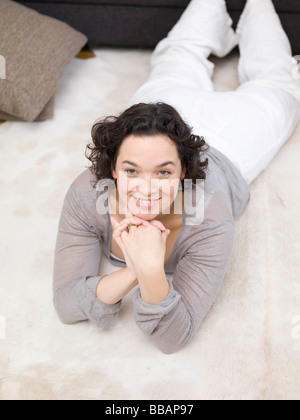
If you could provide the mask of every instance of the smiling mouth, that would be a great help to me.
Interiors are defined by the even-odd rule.
[[[135,197],[133,197],[136,201],[138,207],[149,208],[150,208],[156,205],[161,199],[153,200],[145,200],[139,199]]]

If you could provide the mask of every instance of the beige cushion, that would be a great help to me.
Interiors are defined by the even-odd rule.
[[[28,121],[33,121],[41,118],[45,119],[45,114],[51,115],[51,105],[53,115],[53,102],[50,101],[55,93],[57,84],[63,73],[64,69],[87,42],[86,36],[75,30],[65,23],[38,13],[24,6],[9,0],[0,0],[0,54],[5,58],[6,66],[6,79],[0,81],[0,102],[1,120],[7,114],[12,118]]]
[[[53,96],[42,111],[35,120],[36,121],[44,121],[53,117],[54,113],[54,111],[55,97]],[[4,112],[0,111],[0,121],[21,121],[21,118],[11,115],[7,114]]]

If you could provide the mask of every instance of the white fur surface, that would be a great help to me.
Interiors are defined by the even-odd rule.
[[[194,340],[181,353],[162,355],[134,324],[131,296],[125,297],[118,325],[112,331],[102,331],[87,322],[72,326],[60,324],[52,303],[52,275],[54,248],[60,212],[65,194],[69,186],[89,163],[84,156],[85,146],[90,140],[90,130],[96,118],[121,112],[133,93],[148,78],[150,50],[96,49],[96,58],[88,60],[74,59],[66,69],[57,91],[55,118],[44,123],[26,123],[6,122],[0,128],[0,399],[40,400],[71,399],[150,399],[220,399],[251,400],[300,399],[300,365],[300,182],[300,126],[271,164],[251,186],[251,201],[236,225],[236,238],[232,256],[220,295]],[[236,68],[238,57],[235,53],[223,60],[216,60],[215,82],[218,90],[233,90],[238,84]],[[103,259],[102,270],[108,265],[111,271],[118,269]]]

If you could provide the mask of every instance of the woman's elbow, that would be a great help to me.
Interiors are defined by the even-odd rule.
[[[175,353],[179,351],[181,349],[175,348],[160,348],[159,346],[159,349],[162,353],[166,355],[170,355]]]
[[[70,306],[70,304],[63,298],[62,294],[59,290],[54,293],[53,297],[53,301],[54,307],[59,318],[62,323],[66,325],[73,325],[79,322],[85,320],[81,318],[83,317],[78,317],[78,316]]]
[[[63,311],[58,308],[56,308],[56,312],[58,316],[58,317],[61,322],[62,323],[66,325],[73,325],[77,323],[79,321],[76,321],[70,317],[67,316]]]
[[[176,353],[182,350],[188,343],[189,342],[179,345],[169,346],[171,345],[159,345],[157,346],[160,351],[164,354],[169,355]]]
[[[188,337],[181,337],[178,341],[166,340],[158,342],[156,342],[156,344],[159,350],[163,353],[167,355],[170,355],[178,352],[182,350],[189,344],[192,339],[192,335]]]
[[[161,334],[156,337],[153,336],[155,343],[160,351],[165,354],[173,354],[178,352],[184,349],[193,339],[199,327],[198,325],[196,329],[195,323],[192,317],[188,317],[188,321],[185,325],[185,327],[180,330],[177,328],[172,330],[172,334],[170,329],[165,330],[165,333]]]

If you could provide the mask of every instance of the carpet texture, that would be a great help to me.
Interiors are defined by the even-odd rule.
[[[236,237],[232,256],[221,293],[194,340],[181,352],[170,355],[161,354],[136,326],[133,317],[132,294],[124,299],[119,322],[112,331],[100,331],[88,321],[69,327],[60,323],[52,305],[52,279],[53,257],[59,217],[64,197],[69,186],[89,163],[84,156],[85,146],[90,140],[90,130],[96,118],[121,112],[133,93],[148,78],[150,50],[96,49],[94,59],[86,60],[74,59],[65,71],[57,90],[54,119],[38,123],[6,122],[0,126],[0,340],[0,399],[42,400],[89,399],[150,399],[279,400],[300,398],[300,225],[299,221],[300,207],[300,127],[268,167],[251,186],[251,201],[236,225]],[[215,79],[217,90],[230,90],[237,86],[237,52],[222,60],[215,59],[216,66]],[[104,257],[100,270],[117,270]]]

